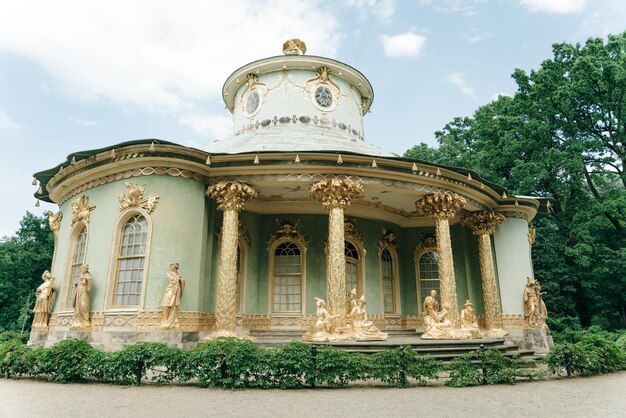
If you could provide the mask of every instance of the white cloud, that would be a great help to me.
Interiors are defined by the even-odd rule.
[[[458,87],[464,95],[471,98],[472,100],[477,101],[477,98],[472,87],[469,86],[465,80],[463,74],[459,73],[453,73],[446,78],[446,81]]]
[[[0,111],[0,131],[10,131],[17,130],[21,128],[21,125],[20,125],[15,122],[5,113],[1,110]]]
[[[365,19],[370,15],[375,16],[380,22],[387,22],[394,16],[396,1],[394,0],[345,0],[345,3],[359,12],[361,19]]]
[[[197,133],[202,136],[212,139],[222,139],[233,135],[233,122],[232,118],[224,115],[219,115],[204,113],[198,113],[181,117],[179,122],[192,128]]]
[[[59,82],[70,95],[85,100],[105,100],[121,105],[161,112],[181,112],[197,108],[199,101],[220,96],[222,84],[231,71],[250,61],[272,55],[280,55],[283,41],[297,36],[305,41],[311,54],[333,56],[336,50],[337,20],[330,11],[321,10],[316,0],[277,0],[262,2],[243,0],[231,0],[227,2],[208,2],[200,0],[180,2],[157,2],[146,0],[115,2],[100,0],[80,2],[65,0],[50,2],[24,1],[4,2],[0,16],[0,52],[11,53],[25,57],[39,65]]]
[[[90,127],[97,125],[97,122],[94,120],[86,120],[78,118],[70,117],[68,117],[68,120],[73,123],[79,125],[83,126]]]
[[[508,93],[499,92],[492,95],[490,99],[491,101],[495,101],[499,99],[501,96],[504,97],[512,97],[512,95]]]
[[[417,35],[411,32],[393,36],[382,35],[381,39],[384,49],[386,55],[390,57],[416,57],[420,54],[427,39],[425,36]]]
[[[596,9],[587,13],[581,27],[580,37],[584,39],[591,37],[605,37],[609,34],[619,34],[623,32],[625,28],[626,16],[626,8],[623,0],[609,0],[600,4],[593,3]]]
[[[476,6],[482,3],[486,3],[487,0],[419,0],[419,4],[432,6],[435,11],[442,13],[461,13],[467,16],[472,16],[477,14]]]
[[[580,12],[584,10],[587,2],[587,0],[519,0],[521,5],[525,6],[530,12],[547,12],[564,14]]]

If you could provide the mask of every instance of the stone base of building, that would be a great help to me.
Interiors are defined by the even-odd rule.
[[[210,331],[195,331],[189,332],[177,330],[164,330],[136,331],[125,329],[103,329],[91,331],[87,329],[62,328],[58,327],[53,329],[45,331],[41,330],[31,331],[30,338],[27,344],[37,347],[49,347],[62,340],[73,338],[83,340],[90,344],[95,348],[105,351],[116,351],[121,350],[127,346],[141,342],[155,342],[164,343],[171,347],[184,348],[195,348],[203,338],[210,334]]]
[[[540,328],[506,329],[510,334],[506,337],[506,341],[510,341],[514,344],[525,350],[534,350],[536,354],[546,354],[554,344],[552,337],[548,328],[538,327]]]

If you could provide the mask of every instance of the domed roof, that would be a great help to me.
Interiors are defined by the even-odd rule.
[[[233,72],[226,81],[223,88],[223,98],[227,108],[233,115],[235,136],[213,142],[202,148],[208,152],[232,154],[270,151],[287,152],[341,152],[381,157],[395,157],[396,155],[365,142],[363,131],[363,115],[367,113],[373,101],[373,89],[366,77],[353,67],[329,58],[305,55],[306,45],[300,39],[290,39],[283,46],[284,55],[266,58],[246,64]]]

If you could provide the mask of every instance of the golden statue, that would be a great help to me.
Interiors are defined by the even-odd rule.
[[[536,293],[537,302],[536,317],[536,322],[538,326],[543,327],[547,327],[546,321],[548,317],[546,304],[543,300],[543,295],[546,292],[542,292],[542,288],[540,282],[536,278],[534,286]]]
[[[48,217],[49,225],[54,234],[57,234],[60,228],[63,215],[63,213],[59,211],[56,214],[51,211],[47,212]]]
[[[357,291],[354,287],[349,294],[346,312],[345,319],[346,317],[346,323],[350,329],[353,329],[353,322],[354,314],[358,306],[358,302],[356,298]]]
[[[474,312],[473,305],[468,299],[466,301],[461,312],[461,328],[468,331],[471,334],[472,338],[483,338],[481,333],[478,325],[476,316]]]
[[[43,283],[36,289],[36,301],[33,312],[34,312],[34,317],[32,325],[34,327],[47,327],[49,318],[52,310],[52,305],[55,288],[54,284],[55,278],[47,269],[42,276]]]
[[[309,341],[329,341],[335,330],[334,320],[338,317],[335,315],[331,315],[329,311],[326,308],[324,299],[316,298],[316,320],[309,328],[303,337],[304,340]]]
[[[455,329],[452,324],[449,312],[449,307],[445,304],[441,304],[441,309],[438,313],[439,305],[436,300],[437,292],[431,289],[431,294],[424,299],[424,315],[423,324],[424,332],[421,336],[422,339],[467,339],[472,338],[472,334],[467,329]]]
[[[92,286],[92,277],[89,271],[89,266],[86,264],[82,264],[80,268],[81,273],[78,281],[75,285],[75,291],[72,306],[74,310],[73,313],[73,326],[82,327],[90,327],[90,293]]]
[[[524,322],[527,327],[536,327],[538,324],[537,320],[539,307],[539,298],[537,292],[536,286],[536,282],[533,278],[527,277],[527,282],[526,286],[524,290],[523,298],[524,306]]]
[[[434,325],[439,322],[439,317],[438,313],[439,309],[439,305],[436,299],[437,295],[437,291],[432,289],[430,295],[425,298],[424,303],[424,317],[423,322],[424,332],[427,333],[431,330]]]
[[[179,326],[178,318],[180,302],[184,289],[185,283],[182,277],[178,272],[180,266],[178,262],[170,263],[170,271],[166,273],[167,283],[161,305],[163,309],[163,313],[161,327],[167,328]]]
[[[387,334],[380,331],[368,318],[365,306],[366,304],[365,296],[363,294],[358,301],[358,305],[354,308],[353,315],[353,326],[355,338],[359,341],[386,340],[387,338]]]

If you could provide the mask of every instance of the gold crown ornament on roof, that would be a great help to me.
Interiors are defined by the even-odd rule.
[[[302,40],[295,38],[286,41],[283,45],[283,53],[286,55],[304,55],[307,49],[305,44]]]

